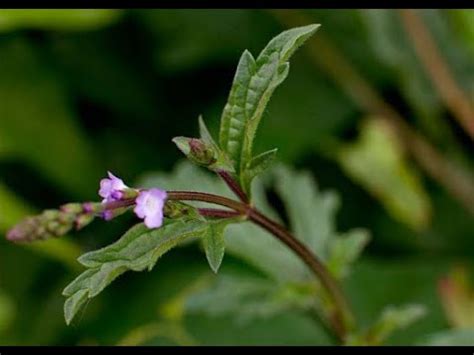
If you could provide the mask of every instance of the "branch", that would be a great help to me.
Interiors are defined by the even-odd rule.
[[[457,84],[452,74],[448,65],[442,56],[433,37],[424,23],[422,19],[414,10],[406,9],[398,10],[404,27],[413,46],[427,73],[430,77],[441,98],[460,125],[466,132],[473,141],[474,139],[474,106],[471,101]]]

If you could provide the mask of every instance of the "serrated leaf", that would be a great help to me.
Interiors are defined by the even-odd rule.
[[[206,232],[203,236],[203,244],[206,256],[207,259],[212,270],[217,273],[220,266],[224,257],[225,249],[224,230],[227,225],[225,221],[218,223],[210,223],[208,228]]]
[[[370,238],[368,232],[364,230],[353,230],[330,240],[329,247],[327,265],[332,274],[339,279],[346,277],[349,271],[351,264],[357,259],[368,242]]]
[[[240,321],[269,316],[289,310],[301,310],[318,305],[325,304],[318,295],[313,276],[302,261],[289,249],[278,240],[257,226],[250,223],[241,223],[228,226],[225,234],[226,252],[243,260],[267,276],[263,282],[260,277],[256,283],[244,276],[238,279],[225,277],[226,281],[218,285],[211,284],[209,293],[204,289],[194,304],[190,306],[194,311],[217,315],[231,314]],[[331,240],[341,238],[346,238],[361,231],[351,231],[346,235],[338,235],[334,226],[335,221],[334,216],[337,206],[337,196],[333,193],[321,193],[310,175],[306,172],[296,172],[286,166],[280,165],[269,170],[257,180],[253,187],[255,206],[273,219],[278,221],[279,217],[267,200],[266,189],[272,182],[276,182],[277,192],[285,203],[293,231],[298,226],[296,237],[308,245],[331,256]],[[172,174],[161,173],[148,176],[138,184],[145,187],[161,186],[172,189],[202,190],[209,193],[228,194],[226,187],[215,177],[205,173],[187,162],[183,162],[176,167]],[[359,250],[344,250],[344,270],[348,271],[350,264],[357,256]],[[252,291],[244,292],[247,282]],[[299,213],[307,217],[299,219]],[[221,280],[221,271],[216,280]],[[267,285],[261,291],[263,284]]]
[[[197,219],[184,221],[177,219],[166,220],[164,225],[157,229],[149,229],[143,224],[139,224],[133,227],[116,242],[99,250],[84,254],[79,258],[79,262],[88,268],[64,289],[63,295],[68,297],[65,304],[65,313],[66,323],[70,323],[87,299],[93,298],[105,289],[116,278],[128,270],[136,271],[151,270],[160,256],[178,244],[190,238],[202,236],[208,227],[206,221]]]
[[[315,181],[309,172],[297,172],[280,165],[275,169],[276,183],[276,188],[286,207],[287,213],[289,217],[292,231],[317,255],[325,261],[327,257],[327,250],[330,239],[335,237],[335,213],[340,204],[338,196],[333,191],[322,192],[318,191]]]
[[[270,150],[253,157],[249,162],[244,172],[243,180],[247,182],[243,185],[250,183],[253,178],[259,175],[269,168],[276,156],[278,149],[274,149]]]
[[[220,146],[233,162],[237,175],[241,180],[243,171],[252,157],[252,147],[255,134],[265,108],[274,90],[288,75],[289,68],[288,59],[299,46],[316,31],[319,25],[310,25],[285,31],[270,41],[255,60],[250,52],[246,50],[242,55],[239,62],[227,103],[222,112],[220,134]],[[244,190],[249,194],[250,186],[249,181],[240,181]]]

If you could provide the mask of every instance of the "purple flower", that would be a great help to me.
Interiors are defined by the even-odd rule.
[[[116,201],[121,199],[123,195],[123,190],[128,189],[128,188],[121,179],[115,176],[110,172],[108,172],[108,178],[103,178],[100,182],[99,196],[103,197],[103,202],[107,202]]]
[[[153,188],[148,190],[141,190],[136,200],[136,206],[134,210],[135,214],[140,218],[144,220],[145,225],[149,228],[157,228],[161,226],[163,222],[163,209],[167,196],[166,192],[157,188]]]

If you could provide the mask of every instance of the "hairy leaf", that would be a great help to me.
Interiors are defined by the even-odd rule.
[[[160,256],[181,242],[193,237],[201,237],[208,227],[206,221],[197,219],[184,221],[177,219],[167,220],[163,226],[157,229],[149,229],[143,224],[139,224],[133,227],[116,242],[104,248],[84,254],[79,258],[79,262],[88,268],[65,288],[63,295],[68,297],[64,308],[66,321],[68,325],[87,300],[94,297],[104,290],[113,280],[128,270],[136,271],[151,270]]]
[[[245,50],[239,61],[228,100],[221,117],[220,142],[221,147],[233,161],[236,172],[245,191],[250,192],[250,181],[242,179],[242,174],[252,157],[252,148],[254,137],[264,110],[274,90],[288,75],[289,65],[288,60],[296,49],[318,29],[319,25],[310,25],[304,27],[296,28],[285,31],[270,41],[260,54],[256,60],[249,51]]]
[[[224,220],[220,222],[210,223],[209,227],[203,237],[203,244],[207,259],[212,270],[213,270],[216,274],[221,264],[224,256],[225,250],[224,230],[227,225],[227,221]]]

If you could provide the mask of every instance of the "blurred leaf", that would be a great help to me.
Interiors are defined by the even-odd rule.
[[[327,246],[335,231],[335,212],[339,208],[340,202],[336,193],[332,191],[323,193],[319,191],[312,176],[309,172],[296,172],[287,168],[279,167],[275,169],[276,181],[276,187],[279,194],[285,203],[287,214],[289,215],[292,231],[309,246],[314,253],[324,260],[327,260]]]
[[[456,28],[461,35],[464,41],[463,43],[470,48],[474,57],[474,9],[457,9],[455,10],[450,10],[449,13],[455,22]]]
[[[421,341],[416,345],[425,346],[474,346],[474,329],[456,329],[443,331],[423,337]]]
[[[341,279],[347,276],[350,270],[351,264],[356,261],[369,241],[370,238],[368,232],[364,230],[353,230],[330,240],[329,247],[327,265],[332,274]]]
[[[298,309],[311,309],[315,302],[315,289],[314,284],[302,283],[287,283],[276,286],[272,280],[256,276],[240,275],[235,273],[223,272],[210,287],[205,288],[190,295],[186,301],[186,312],[190,314],[205,314],[212,317],[232,315],[237,323],[244,325],[259,318],[268,318],[286,311],[294,311]]]
[[[363,122],[360,131],[360,136],[357,142],[348,144],[339,149],[337,156],[339,162],[348,175],[370,191],[374,196],[378,198],[392,216],[400,221],[416,229],[425,228],[429,222],[431,214],[431,206],[429,196],[425,191],[416,171],[408,164],[400,147],[389,127],[383,121],[372,118]]]
[[[162,255],[179,243],[189,238],[202,236],[208,227],[205,221],[196,219],[184,222],[176,219],[167,221],[161,228],[149,230],[144,224],[139,224],[133,227],[116,242],[104,248],[84,254],[78,259],[80,263],[88,268],[63,290],[63,295],[68,297],[64,306],[66,322],[69,324],[88,299],[95,297],[116,278],[128,270],[136,271],[151,270]]]
[[[168,321],[162,321],[144,325],[130,331],[117,345],[120,346],[157,345],[166,345],[161,342],[157,344],[153,343],[156,338],[164,338],[171,341],[171,345],[186,346],[194,346],[198,345],[192,337],[180,323]]]
[[[18,222],[27,215],[32,213],[32,209],[28,207],[26,203],[22,201],[15,195],[4,185],[0,181],[0,230],[5,231],[11,227]]]
[[[221,119],[220,137],[219,141],[222,148],[234,162],[235,171],[245,192],[250,192],[251,179],[244,174],[252,157],[252,145],[260,121],[266,106],[273,92],[287,77],[289,69],[289,59],[296,49],[304,43],[317,29],[319,25],[310,25],[305,27],[295,28],[284,32],[272,39],[255,60],[249,51],[244,51],[239,62],[227,103],[223,111]]]
[[[31,28],[47,30],[95,30],[108,25],[116,21],[123,11],[110,9],[38,9],[2,9],[0,12],[0,31],[5,32],[25,28]]]
[[[0,42],[0,54],[2,61],[0,68],[0,98],[2,102],[0,109],[0,141],[8,147],[7,151],[33,165],[62,188],[67,188],[72,195],[80,196],[82,192],[90,190],[91,182],[97,177],[97,167],[96,162],[76,121],[63,88],[53,70],[41,57],[28,42],[17,38],[9,38]]]
[[[474,289],[469,279],[469,275],[466,269],[460,266],[458,266],[451,271],[448,276],[441,279],[438,285],[439,292],[442,303],[451,326],[455,328],[474,328]]]
[[[246,320],[256,317],[269,317],[290,309],[297,309],[301,310],[319,306],[318,299],[324,297],[316,286],[313,276],[299,258],[288,248],[262,229],[250,223],[241,223],[228,226],[226,233],[226,251],[243,260],[267,275],[267,279],[261,278],[254,280],[247,276],[235,277],[224,274],[222,283],[212,286],[210,290],[202,290],[202,296],[193,301],[191,308],[216,316],[233,314]],[[278,165],[269,171],[254,183],[253,189],[256,207],[278,220],[277,214],[269,204],[265,191],[274,181],[278,193],[285,203],[292,227],[296,234],[314,252],[337,259],[337,271],[340,275],[347,273],[350,264],[359,253],[367,237],[365,233],[357,230],[352,232],[347,236],[338,236],[334,226],[334,214],[337,207],[337,196],[333,193],[323,193],[319,192],[314,181],[307,172],[298,173],[282,165]],[[219,193],[226,188],[219,183],[217,179],[201,172],[195,167],[186,162],[178,165],[172,174],[149,174],[144,177],[140,185],[147,187],[158,186],[171,190],[176,189],[199,190],[212,193]],[[340,239],[348,241],[346,249],[338,245],[332,246],[333,240]],[[220,273],[216,279],[218,284],[221,279]]]
[[[15,305],[12,299],[5,294],[0,290],[0,339],[2,339],[2,334],[9,326],[14,317],[15,313]]]
[[[377,322],[369,328],[361,338],[352,340],[354,346],[361,342],[359,345],[379,345],[383,343],[387,337],[388,337],[396,330],[404,328],[408,326],[422,317],[426,314],[426,309],[420,305],[408,305],[399,307],[389,306],[385,308]]]
[[[366,30],[370,39],[369,44],[375,56],[381,64],[392,71],[393,78],[400,87],[400,93],[413,108],[425,129],[440,141],[444,138],[448,129],[446,123],[441,117],[442,105],[430,82],[417,58],[411,45],[406,35],[396,12],[383,9],[372,9],[370,10],[360,10],[360,14],[366,26]]]

